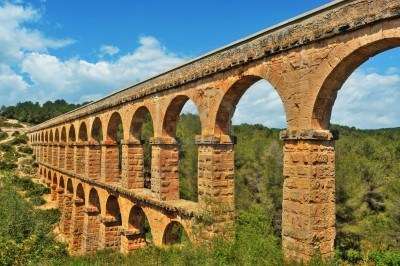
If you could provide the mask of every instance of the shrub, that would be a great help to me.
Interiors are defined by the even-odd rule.
[[[377,266],[396,266],[400,265],[400,251],[384,251],[382,252],[374,252],[369,255],[369,259],[374,262]]]

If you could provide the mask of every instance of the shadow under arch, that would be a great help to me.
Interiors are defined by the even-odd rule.
[[[345,56],[334,68],[325,79],[317,95],[313,108],[311,126],[318,129],[328,129],[330,125],[330,120],[334,103],[337,97],[338,92],[349,77],[356,69],[370,58],[386,51],[400,46],[400,35],[399,37],[387,38],[381,39],[357,48]]]
[[[66,142],[67,140],[66,134],[66,130],[65,125],[63,128],[62,126],[61,133],[61,142]]]
[[[216,136],[229,135],[232,133],[232,125],[231,121],[236,109],[236,107],[242,97],[246,91],[256,83],[262,80],[266,81],[269,84],[273,87],[271,83],[267,80],[260,76],[252,75],[247,75],[242,77],[233,84],[227,91],[223,97],[219,105],[218,110],[216,114],[215,121],[215,127],[214,132]],[[282,97],[279,93],[279,91],[273,88],[279,96],[281,103],[284,107],[285,112],[285,105],[283,104]]]
[[[87,141],[88,139],[87,127],[85,122],[81,122],[79,129],[78,135],[78,139],[81,141]]]
[[[106,204],[106,216],[101,219],[103,219],[102,228],[101,232],[103,235],[99,238],[102,242],[100,245],[102,248],[119,250],[121,245],[121,234],[120,230],[122,225],[122,220],[119,203],[117,197],[111,194],[107,199]]]
[[[130,140],[137,142],[141,144],[141,149],[137,149],[137,153],[142,153],[143,163],[141,164],[143,168],[143,187],[147,189],[151,189],[151,162],[152,152],[150,143],[150,139],[154,136],[154,123],[152,115],[149,109],[145,106],[140,106],[134,113],[132,117],[130,122],[129,135]]]
[[[72,124],[71,124],[69,129],[68,138],[68,142],[75,142],[76,140],[76,135],[75,126]]]
[[[129,213],[128,222],[128,230],[129,234],[126,234],[126,240],[132,244],[127,246],[131,247],[127,251],[143,247],[152,242],[152,235],[151,228],[149,222],[145,213],[141,207],[136,205],[131,208]]]
[[[103,140],[102,123],[100,118],[98,117],[96,117],[93,122],[92,124],[91,133],[90,132],[91,138],[92,140],[96,141],[97,144],[100,144]]]
[[[203,130],[200,111],[198,106],[188,95],[176,95],[170,102],[165,112],[162,124],[162,135],[176,140],[178,144],[178,163],[177,161],[179,180],[179,198],[197,202],[198,198],[198,148],[195,141],[197,135],[201,135]],[[182,112],[186,104],[190,104],[195,114],[185,114]]]
[[[55,142],[59,142],[60,141],[60,137],[59,130],[60,129],[56,128],[55,133]]]
[[[189,239],[187,233],[184,228],[182,224],[176,221],[171,221],[166,227],[164,231],[163,237],[163,241],[162,239],[164,245],[170,245],[181,244],[189,241]]]
[[[164,134],[170,137],[175,138],[176,136],[176,132],[177,126],[181,112],[186,103],[190,101],[191,102],[195,105],[196,109],[199,114],[200,117],[199,109],[196,103],[189,96],[185,95],[178,95],[172,99],[167,108],[164,117],[162,126],[163,134]],[[200,126],[202,129],[201,121],[200,119]]]

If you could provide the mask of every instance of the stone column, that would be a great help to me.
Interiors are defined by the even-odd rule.
[[[49,143],[47,147],[48,151],[48,159],[47,163],[50,165],[52,165],[52,161],[53,157],[52,159],[53,149],[53,144],[51,143]]]
[[[78,142],[75,147],[75,173],[79,175],[85,176],[86,172],[86,164],[85,166],[86,158],[85,158],[87,142]]]
[[[70,243],[71,251],[74,254],[81,254],[82,252],[83,237],[84,221],[84,213],[85,209],[84,200],[80,198],[76,198],[74,201],[73,207],[72,226],[71,234],[72,238]]]
[[[144,235],[138,228],[129,228],[131,229],[121,230],[121,252],[124,253],[129,253],[129,252],[146,246],[147,245],[145,236]]]
[[[57,195],[58,197],[57,188],[57,184],[54,184],[52,179],[50,187],[51,189],[51,200],[53,201],[57,201]],[[52,178],[53,180],[53,177]]]
[[[102,167],[101,168],[102,180],[105,182],[116,183],[120,182],[120,177],[121,175],[119,167],[119,153],[118,144],[113,141],[103,141],[102,144],[102,158],[101,163]]]
[[[323,130],[307,130],[305,131],[281,131],[281,137],[284,141],[284,165],[283,172],[284,180],[283,189],[282,222],[282,245],[285,258],[289,260],[302,261],[308,262],[312,256],[317,253],[321,254],[325,259],[334,255],[335,223],[335,166],[334,137],[331,132]]]
[[[45,142],[43,145],[43,162],[47,164],[48,163],[47,154],[47,145]]]
[[[105,249],[120,250],[121,241],[120,232],[121,228],[120,223],[121,222],[117,220],[117,218],[110,215],[106,215],[101,217],[100,232],[100,238],[99,245],[100,249]]]
[[[73,202],[72,200],[73,196],[74,195],[68,192],[67,192],[64,197],[64,201],[63,208],[62,216],[60,224],[61,224],[61,232],[68,238],[70,237],[71,229],[72,218]]]
[[[175,139],[171,138],[153,138],[149,141],[152,146],[151,175],[151,190],[156,194],[159,199],[164,200],[172,200],[179,199],[179,175],[178,171],[179,157],[179,148],[177,143]]]
[[[64,198],[64,189],[62,188],[58,188],[57,191],[58,195],[57,197],[58,207],[61,213],[63,212]]]
[[[102,156],[102,152],[101,145],[96,142],[89,142],[87,147],[86,148],[86,156],[87,160],[86,167],[86,171],[87,175],[90,179],[97,180],[101,178]]]
[[[210,239],[217,235],[224,235],[230,237],[234,234],[234,211],[235,209],[234,202],[234,141],[228,135],[221,138],[212,136],[196,136],[196,143],[198,146],[198,200],[203,209],[207,210],[213,218],[213,225],[205,230],[201,238],[206,239]]]
[[[66,165],[65,169],[72,172],[74,171],[75,153],[75,148],[74,144],[70,143],[67,143],[66,150]]]
[[[57,143],[58,144],[54,144],[53,149],[53,166],[57,167],[58,169],[59,165],[59,144]]]
[[[59,162],[58,162],[60,170],[61,169],[65,169],[66,167],[66,144],[65,142],[61,142],[59,145]]]
[[[96,252],[99,248],[99,244],[100,222],[100,214],[98,208],[94,206],[90,206],[85,208],[84,224],[83,239],[83,245],[82,250],[84,253],[91,252],[89,253]]]
[[[122,173],[121,171],[122,185],[123,187],[129,189],[136,189],[144,187],[144,152],[142,143],[136,140],[134,141],[123,141],[122,144]]]

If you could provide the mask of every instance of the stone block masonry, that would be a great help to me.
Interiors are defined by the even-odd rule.
[[[207,241],[221,234],[232,238],[235,213],[234,138],[231,134],[231,118],[242,95],[251,85],[262,79],[268,81],[278,92],[286,113],[287,129],[280,134],[284,144],[284,171],[282,225],[282,247],[286,260],[307,261],[317,252],[327,258],[333,256],[335,233],[335,135],[329,132],[330,116],[338,91],[351,73],[370,57],[400,45],[400,2],[396,0],[343,0],[336,1],[291,20],[270,28],[107,97],[33,127],[27,132],[39,165],[38,174],[48,186],[52,186],[53,199],[57,201],[62,212],[61,229],[70,241],[71,253],[80,254],[108,248],[127,252],[147,245],[142,225],[148,222],[156,245],[165,245],[177,239],[168,228],[178,223],[186,232],[192,242]],[[179,146],[176,141],[176,127],[182,107],[189,98],[197,106],[201,123],[201,134],[196,140],[198,147],[198,203],[179,199]],[[148,158],[140,137],[140,129],[146,117],[150,117],[154,130],[151,140],[151,176],[148,185],[144,169],[144,158]],[[212,223],[206,218],[211,213]],[[115,138],[121,132],[120,139]]]

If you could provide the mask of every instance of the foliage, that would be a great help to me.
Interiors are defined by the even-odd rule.
[[[19,103],[16,106],[2,107],[0,111],[1,115],[9,119],[16,119],[22,122],[25,122],[33,124],[38,124],[57,116],[70,111],[79,107],[87,103],[81,105],[77,104],[70,104],[63,100],[57,100],[53,102],[48,101],[41,105],[38,102],[34,103],[30,101]]]
[[[0,265],[25,265],[30,264],[35,265],[40,264],[39,261],[49,261],[67,256],[65,246],[54,241],[54,238],[51,233],[54,225],[59,220],[59,212],[56,210],[42,210],[34,209],[30,203],[24,199],[15,189],[15,183],[17,179],[9,172],[2,171],[1,176],[1,182],[2,188],[0,194],[0,224]],[[20,186],[30,188],[29,182],[21,181]]]

